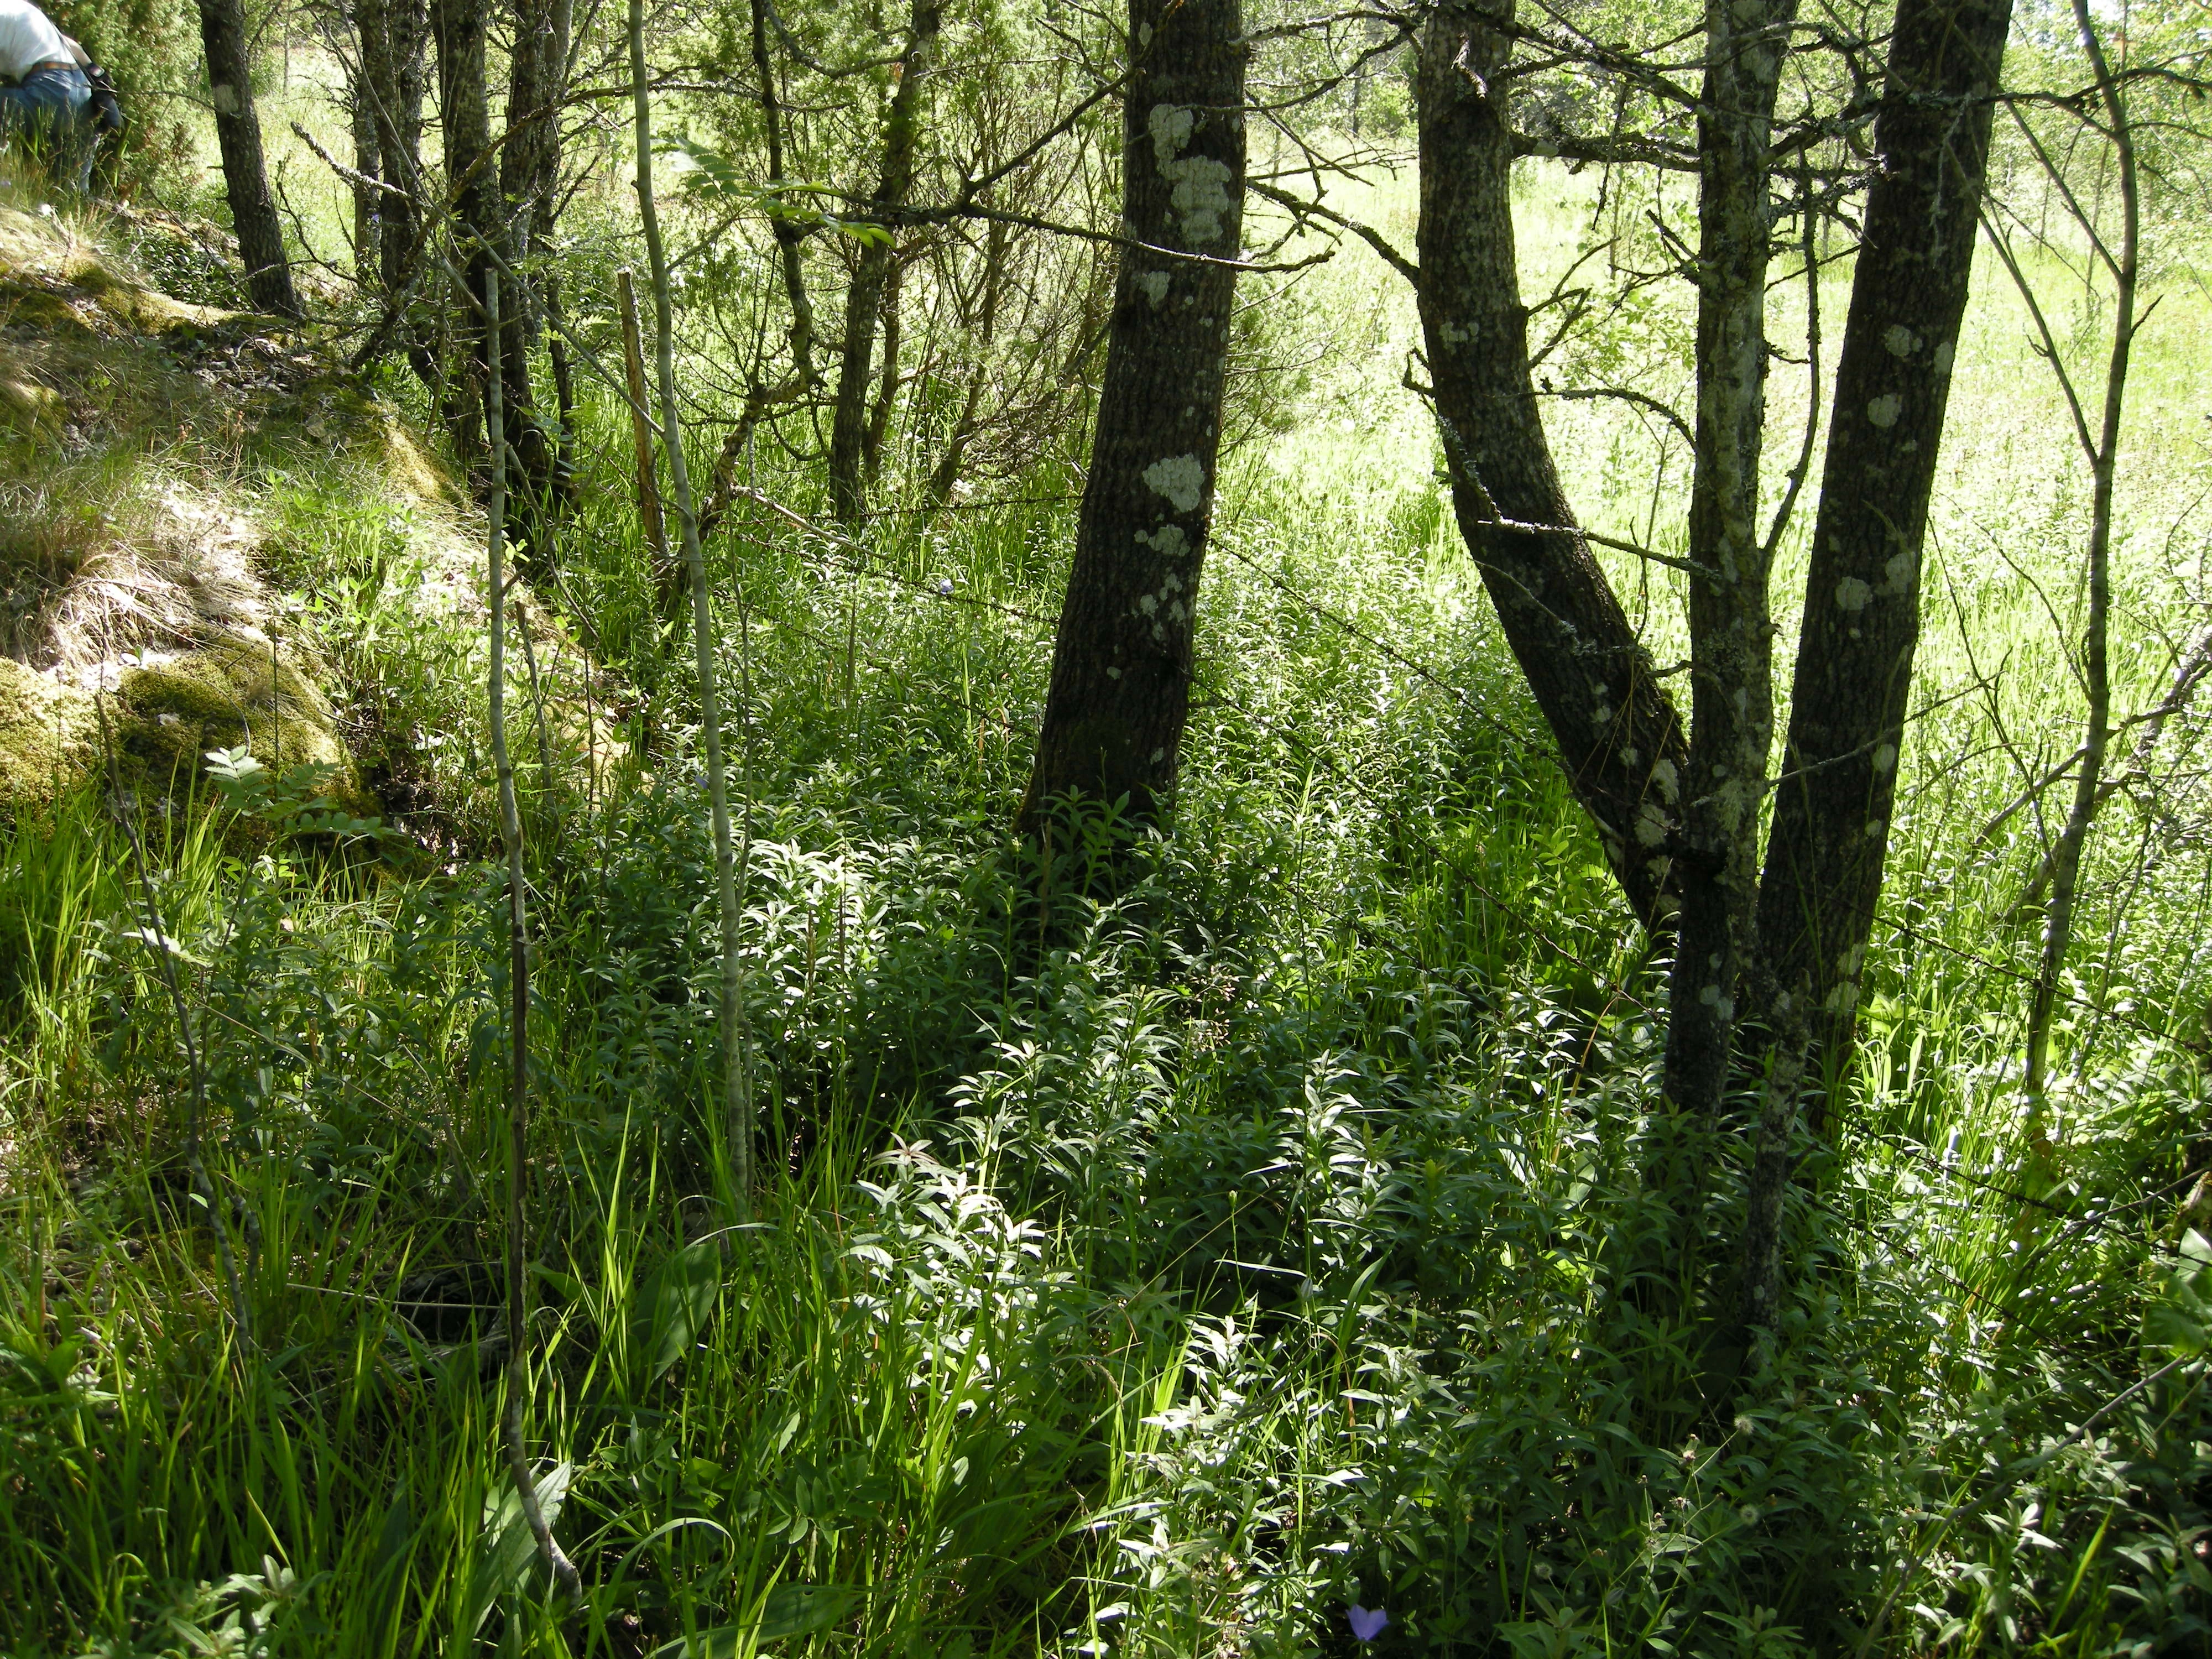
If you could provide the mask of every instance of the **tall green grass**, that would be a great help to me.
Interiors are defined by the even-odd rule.
[[[179,1166],[188,1087],[176,1012],[160,992],[114,809],[96,793],[0,830],[0,1642],[11,1653],[1252,1654],[1345,1651],[1348,1603],[1386,1606],[1401,1652],[1840,1652],[1893,1598],[1883,1650],[2100,1654],[2202,1640],[2203,1401],[2186,1367],[2062,1443],[2134,1379],[2186,1351],[2202,1287],[2172,1211],[2202,1158],[2202,790],[2177,733],[2150,806],[2114,802],[2070,1008],[2068,1088],[2049,1121],[2024,1122],[2010,1085],[2032,950],[2007,919],[2031,854],[2025,822],[1978,845],[2035,756],[2064,752],[2064,650],[2021,564],[2064,619],[2068,518],[2026,424],[2020,362],[1992,347],[1962,387],[1891,901],[1841,1141],[1791,1213],[1809,1267],[1741,1396],[1718,1411],[1699,1397],[1696,1309],[1659,1317],[1614,1267],[1667,1218],[1638,1180],[1652,1126],[1662,965],[1647,961],[1459,554],[1411,400],[1384,397],[1407,309],[1344,258],[1276,307],[1289,343],[1316,318],[1364,317],[1285,435],[1259,440],[1231,465],[1209,572],[1188,769],[1171,835],[1071,823],[1050,880],[1004,829],[1025,780],[1071,509],[1064,501],[885,519],[861,550],[764,514],[735,517],[713,550],[750,830],[748,1019],[761,1059],[766,1192],[733,1231],[716,1126],[710,854],[679,641],[663,635],[624,487],[611,471],[539,596],[607,669],[592,706],[622,755],[550,720],[550,776],[524,744],[538,915],[531,1158],[538,1322],[526,1428],[588,1593],[581,1615],[549,1608],[506,1491],[498,1448],[496,877],[482,854],[476,642],[454,622],[424,624],[416,544],[336,464],[296,456],[250,483],[273,525],[272,570],[349,684],[415,846],[336,859],[299,825],[146,805],[155,893],[205,1058],[214,1213]],[[1652,535],[1656,458],[1578,405],[1559,442],[1588,517]],[[2139,539],[2130,696],[2157,688],[2172,605],[2195,601],[2180,556]],[[231,1332],[212,1228],[228,1228],[247,1268],[251,1345]],[[1718,1254],[1735,1227],[1729,1139],[1695,1230]],[[2142,523],[2184,499],[2180,464],[2143,473]],[[1672,594],[1626,570],[1665,657]],[[623,453],[614,410],[586,410],[585,455]],[[1533,246],[1571,246],[1573,217],[1532,202]],[[1085,860],[1113,857],[1123,901],[1086,900]]]

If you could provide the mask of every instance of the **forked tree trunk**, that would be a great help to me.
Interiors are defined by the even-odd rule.
[[[849,290],[829,457],[829,478],[833,510],[842,523],[856,524],[865,508],[864,465],[867,447],[867,404],[874,340],[896,256],[894,241],[888,235],[864,245]],[[922,94],[936,55],[940,17],[939,0],[915,0],[898,80],[885,124],[882,170],[872,205],[879,211],[902,207],[911,189],[920,140]]]
[[[1808,1072],[1847,1051],[1883,872],[1919,618],[1922,550],[1960,327],[1966,307],[1993,110],[2012,0],[1900,0],[1874,142],[1881,167],[1870,188],[1832,404],[1792,697],[1758,913],[1759,958],[1753,981],[1774,1039],[1754,1163],[1744,1255],[1741,1317],[1750,1326],[1771,1326],[1780,1292],[1780,1224],[1799,1091]]]
[[[1522,304],[1509,183],[1513,146],[1506,102],[1515,0],[1441,0],[1422,34],[1415,76],[1420,144],[1419,307],[1457,520],[1516,656],[1553,732],[1571,786],[1596,823],[1610,863],[1639,920],[1654,932],[1669,924],[1686,753],[1678,718],[1565,500],[1540,416],[1528,362],[1527,308]],[[1501,529],[1499,520],[1547,529]]]
[[[1122,248],[1104,376],[1069,582],[1060,615],[1048,695],[1021,822],[1033,829],[1054,798],[1073,793],[1109,803],[1126,796],[1135,816],[1158,815],[1172,793],[1188,713],[1196,598],[1213,498],[1245,166],[1244,45],[1238,0],[1129,0],[1128,35],[1133,62],[1124,106],[1124,232],[1146,246]],[[1157,247],[1205,255],[1205,264],[1151,251]]]
[[[1739,977],[1751,953],[1757,901],[1760,819],[1772,726],[1772,657],[1768,550],[1759,519],[1767,347],[1765,301],[1771,228],[1769,136],[1796,0],[1707,0],[1706,66],[1698,125],[1700,184],[1695,461],[1688,519],[1692,728],[1683,801],[1684,844],[1677,871],[1681,902],[1670,990],[1664,1091],[1674,1107],[1710,1118],[1719,1111],[1729,1082]]]
[[[279,218],[266,178],[260,127],[251,86],[250,56],[242,0],[197,0],[223,175],[249,294],[256,308],[276,316],[297,317],[302,313],[292,282]]]

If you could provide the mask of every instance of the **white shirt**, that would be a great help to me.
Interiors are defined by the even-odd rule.
[[[61,32],[46,15],[28,0],[0,0],[0,76],[10,82],[19,82],[33,68],[41,63],[73,61]]]

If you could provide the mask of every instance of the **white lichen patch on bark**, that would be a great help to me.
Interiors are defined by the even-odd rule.
[[[1896,393],[1887,393],[1875,398],[1867,405],[1866,416],[1870,423],[1879,428],[1887,429],[1894,426],[1901,412],[1902,397]]]
[[[1180,221],[1184,241],[1194,246],[1219,242],[1224,234],[1224,221],[1232,207],[1227,187],[1233,172],[1227,163],[1208,157],[1182,155],[1194,126],[1194,111],[1184,106],[1160,103],[1152,108],[1146,119],[1158,171],[1170,186],[1170,204]]]
[[[1146,296],[1153,309],[1157,310],[1164,301],[1170,288],[1171,278],[1166,271],[1150,271],[1139,274],[1134,280],[1135,285]]]
[[[1203,498],[1206,479],[1205,468],[1195,455],[1188,453],[1156,461],[1144,471],[1143,477],[1148,486],[1171,503],[1180,513],[1195,510]]]

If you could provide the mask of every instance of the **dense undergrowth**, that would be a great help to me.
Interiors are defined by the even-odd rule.
[[[1705,1212],[1678,1228],[1637,1179],[1653,1136],[1663,965],[1643,957],[1451,543],[1431,479],[1251,452],[1238,465],[1206,592],[1200,704],[1173,834],[1137,837],[1107,815],[1063,820],[1044,862],[1006,830],[1024,779],[1071,513],[1056,470],[1006,483],[1008,505],[883,518],[860,546],[741,507],[710,550],[743,719],[732,745],[747,862],[746,982],[768,1177],[751,1224],[733,1227],[717,1093],[712,863],[680,642],[663,635],[605,406],[585,430],[594,476],[548,599],[611,671],[605,719],[525,720],[520,747],[536,894],[533,1451],[589,1599],[573,1620],[548,1606],[499,1458],[497,1125],[505,993],[475,643],[420,620],[407,541],[361,475],[306,454],[246,477],[274,532],[264,558],[355,694],[356,738],[398,825],[339,845],[301,787],[217,788],[168,815],[88,788],[1,830],[0,1629],[9,1653],[1028,1654],[1349,1652],[1348,1604],[1389,1609],[1381,1650],[1525,1655],[2202,1651],[2208,1626],[2207,1249],[2173,1220],[2203,1163],[2203,861],[2185,793],[2100,843],[2099,969],[2071,984],[2056,1116],[2024,1114],[2015,1093],[2024,821],[1973,842],[2013,792],[1992,731],[2042,708],[2056,660],[1962,552],[1949,567],[2021,659],[1976,702],[1933,667],[1862,1066],[1790,1218],[1800,1287],[1781,1332],[1711,1404],[1703,1304],[1735,1231],[1732,1125],[1711,1129]],[[1707,1251],[1638,1281],[1620,1270],[1662,1234]],[[185,1131],[198,1118],[217,1211],[194,1197]],[[247,1336],[234,1329],[217,1229],[236,1242]],[[1085,897],[1103,860],[1133,878],[1110,907]],[[2131,685],[2154,699],[2163,664],[2145,647]]]

